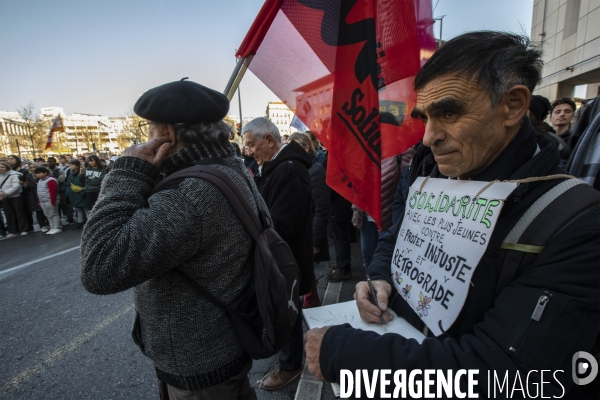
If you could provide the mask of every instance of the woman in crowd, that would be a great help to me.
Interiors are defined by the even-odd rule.
[[[315,160],[316,152],[313,147],[309,136],[303,133],[298,132],[291,135],[289,140],[298,142],[307,152],[312,160],[312,165],[309,169],[309,173],[311,178],[311,195],[313,203],[313,219],[312,223],[313,227],[313,253],[315,262],[326,261],[330,260],[329,250],[329,246],[327,238],[327,227],[330,210],[330,190],[326,183],[326,171],[324,167]],[[313,287],[309,293],[304,296],[304,301],[303,308],[309,308],[319,306],[319,300],[315,278]]]
[[[26,192],[28,208],[31,213],[35,213],[36,219],[40,227],[42,232],[45,233],[50,230],[50,224],[42,209],[40,205],[39,200],[37,193],[37,184],[39,180],[35,174],[31,172],[35,170],[39,166],[32,162],[29,166],[29,173],[27,177],[23,186]]]
[[[86,221],[88,216],[86,214],[85,210],[87,205],[86,200],[87,194],[85,188],[85,183],[82,181],[80,171],[81,164],[79,160],[73,159],[69,161],[70,172],[67,178],[66,185],[66,192],[69,203],[73,208],[77,215],[77,222],[74,229],[80,229]]]
[[[27,219],[27,231],[31,233],[34,229],[33,226],[33,222],[32,211],[29,207],[28,197],[30,189],[35,191],[35,187],[32,189],[23,184],[23,190],[21,194],[21,198],[23,202],[24,211]],[[28,178],[31,174],[29,170],[25,168],[20,157],[16,155],[8,155],[8,161],[11,166],[12,170],[13,170],[22,174],[23,181],[26,182]]]
[[[102,181],[105,177],[107,173],[106,169],[102,167],[100,159],[95,155],[88,155],[86,165],[80,165],[80,181],[85,184],[86,196],[86,205],[84,208],[86,213],[89,214],[98,199]]]
[[[8,162],[0,162],[0,201],[2,201],[4,211],[6,215],[9,235],[5,236],[8,238],[27,235],[27,219],[25,213],[21,196],[22,188],[20,181],[22,174],[13,170]]]

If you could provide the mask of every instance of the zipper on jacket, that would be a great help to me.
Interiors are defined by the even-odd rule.
[[[531,316],[522,322],[517,332],[516,338],[512,342],[512,343],[509,347],[509,351],[514,353],[518,350],[521,343],[525,334],[529,331],[531,327],[534,323],[539,321],[542,316],[545,309],[548,303],[552,299],[552,295],[549,291],[545,290],[541,293],[538,292],[538,298],[535,306]]]
[[[545,294],[541,296],[540,297],[536,306],[531,316],[531,319],[535,321],[539,321],[542,315],[547,303],[549,302],[550,298],[548,295]]]

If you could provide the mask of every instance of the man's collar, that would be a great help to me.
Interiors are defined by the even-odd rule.
[[[203,142],[199,143],[187,145],[179,150],[164,161],[160,169],[164,175],[168,175],[185,167],[192,164],[197,161],[208,158],[223,158],[234,154],[235,150],[233,146],[228,142],[221,143],[213,142]]]
[[[274,155],[273,155],[269,161],[273,161],[279,154],[282,150],[287,144],[283,144]],[[264,164],[258,166],[259,174],[259,176],[262,172],[262,168]]]
[[[288,145],[287,144],[283,144],[279,149],[272,157],[270,160],[271,161],[275,159],[279,154],[284,147]]]

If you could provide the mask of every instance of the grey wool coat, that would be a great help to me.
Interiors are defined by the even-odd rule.
[[[197,178],[187,178],[170,182],[163,190],[150,195],[161,173],[170,174],[202,159],[220,157],[234,164],[251,181],[242,160],[236,157],[233,146],[226,142],[188,145],[166,159],[160,171],[151,163],[135,157],[120,157],[103,182],[99,198],[83,231],[81,250],[81,277],[84,287],[94,294],[110,294],[133,288],[136,317],[134,324],[134,339],[142,351],[154,364],[158,378],[179,389],[194,390],[212,386],[230,379],[241,371],[249,360],[228,318],[222,310],[199,296],[189,284],[172,270],[178,269],[194,279],[224,303],[229,304],[240,295],[251,281],[253,242],[224,196],[213,184]],[[256,210],[255,198],[260,195],[252,181],[251,187],[234,171],[226,167],[214,165],[230,175]]]

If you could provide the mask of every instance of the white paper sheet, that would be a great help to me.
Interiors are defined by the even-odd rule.
[[[376,332],[380,334],[398,334],[406,338],[415,338],[420,344],[425,337],[422,333],[411,325],[404,319],[399,317],[390,309],[390,312],[394,315],[394,319],[387,324],[386,331],[381,324],[368,323],[362,320],[355,301],[351,301],[307,309],[303,309],[304,318],[309,328],[310,329],[344,324],[349,323],[352,327],[363,330]],[[332,389],[336,397],[340,397],[340,386],[336,383],[331,383]]]

